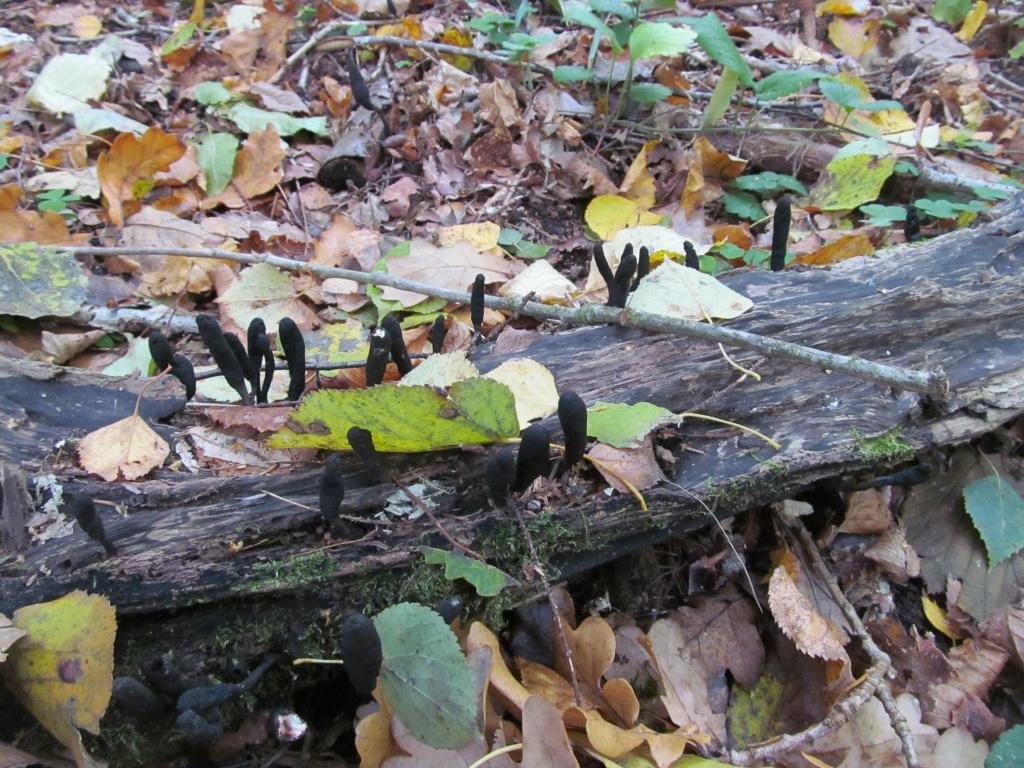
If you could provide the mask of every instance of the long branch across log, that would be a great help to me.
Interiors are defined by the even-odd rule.
[[[475,361],[485,371],[512,356],[528,356],[551,368],[560,390],[574,389],[587,401],[653,402],[676,411],[696,410],[744,423],[780,441],[783,450],[773,452],[757,439],[701,422],[684,422],[677,431],[689,450],[678,453],[672,479],[682,490],[666,485],[646,493],[650,511],[642,515],[630,497],[568,492],[554,507],[551,517],[567,534],[545,552],[568,575],[708,523],[695,495],[724,515],[782,498],[819,479],[900,462],[932,447],[965,441],[1024,411],[1024,208],[1020,199],[1001,207],[1001,217],[982,226],[823,269],[777,273],[743,269],[724,276],[724,282],[755,301],[754,310],[728,324],[731,328],[921,370],[942,366],[949,374],[951,392],[941,408],[917,395],[842,375],[743,354],[740,363],[756,366],[764,381],[734,384],[738,374],[721,359],[716,344],[609,326],[538,335],[527,347],[509,356],[483,351]],[[317,514],[262,492],[313,505],[317,474],[315,465],[294,466],[285,473],[227,477],[162,470],[146,481],[108,484],[92,481],[76,470],[66,441],[130,413],[139,381],[108,382],[77,371],[3,360],[0,367],[0,458],[31,474],[47,469],[128,511],[126,518],[100,507],[120,554],[104,560],[99,546],[79,533],[38,545],[0,566],[0,613],[80,587],[107,594],[122,614],[149,614],[203,604],[208,612],[253,596],[331,597],[337,590],[420,560],[419,545],[445,546],[428,521],[395,522],[360,542],[323,549],[314,535]],[[492,531],[511,522],[486,506],[480,475],[485,455],[468,451],[388,458],[389,470],[425,478],[447,488],[444,523],[449,533],[486,554]],[[378,510],[393,486],[372,486],[352,460],[344,511],[354,515]],[[164,420],[181,406],[174,383],[161,382],[146,394],[143,416]],[[297,567],[315,556],[318,568],[312,575]],[[268,578],[276,563],[290,577]],[[228,544],[237,540],[248,546],[234,553]],[[159,428],[172,437],[177,428],[166,423]]]

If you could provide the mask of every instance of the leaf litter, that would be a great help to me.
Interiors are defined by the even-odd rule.
[[[492,292],[569,305],[605,299],[584,235],[602,242],[614,270],[626,243],[648,246],[655,268],[629,300],[631,308],[698,320],[734,317],[751,306],[744,297],[724,292],[709,272],[758,262],[769,239],[762,220],[782,190],[796,196],[791,244],[797,264],[823,267],[903,242],[907,209],[917,211],[929,236],[968,223],[1012,190],[1006,178],[1022,157],[1020,97],[1008,75],[1022,52],[985,3],[940,3],[897,20],[865,3],[826,3],[798,18],[770,20],[737,8],[673,20],[640,21],[622,4],[572,3],[559,18],[524,5],[520,18],[492,9],[413,8],[396,2],[401,18],[346,34],[406,36],[407,48],[367,47],[359,62],[373,99],[393,136],[381,144],[362,128],[357,166],[336,196],[313,180],[335,137],[356,114],[351,84],[318,61],[301,78],[285,59],[317,24],[273,5],[210,8],[199,2],[190,21],[161,10],[161,26],[131,25],[113,34],[140,6],[88,11],[68,4],[40,7],[37,30],[19,10],[0,32],[0,71],[11,95],[43,107],[35,126],[17,104],[0,121],[0,227],[9,242],[206,248],[279,253],[333,266],[373,269],[463,292],[481,272]],[[579,661],[587,707],[575,707],[563,657],[544,664],[506,655],[497,636],[476,622],[464,637],[471,664],[431,616],[420,639],[445,638],[438,662],[452,707],[410,706],[410,676],[393,662],[377,714],[360,719],[355,740],[366,766],[468,762],[522,738],[524,765],[576,765],[596,755],[634,765],[672,765],[688,743],[729,742],[719,695],[728,669],[737,701],[773,702],[779,716],[760,732],[764,740],[817,719],[830,672],[814,658],[842,658],[851,636],[823,585],[782,556],[768,585],[769,605],[785,636],[775,636],[728,581],[725,548],[689,563],[690,587],[711,578],[708,594],[630,634],[610,625],[627,616],[589,617],[567,634]],[[990,739],[995,762],[1019,749],[1020,727],[1009,729],[986,703],[1007,664],[1021,665],[1018,560],[1022,534],[1013,460],[990,456],[991,466],[957,454],[943,485],[915,486],[899,517],[882,514],[894,495],[876,499],[872,515],[852,501],[841,536],[881,537],[864,551],[870,565],[847,577],[849,594],[886,595],[889,584],[913,580],[918,556],[933,619],[971,639],[941,649],[879,596],[874,607],[903,630],[882,632],[904,690],[896,696],[925,766],[982,765]],[[317,363],[365,361],[365,331],[388,311],[407,311],[409,341],[427,349],[426,325],[445,315],[452,350],[470,346],[466,310],[407,291],[200,259],[135,254],[82,264],[55,251],[4,245],[5,312],[31,321],[38,342],[67,333],[52,318],[71,318],[86,302],[87,272],[123,279],[129,290],[112,305],[168,301],[184,317],[211,303],[240,332],[253,317],[297,319]],[[417,365],[403,397],[424,399],[448,423],[429,439],[361,419],[389,410],[408,417],[391,384],[365,390],[357,375],[325,374],[328,388],[305,398],[282,433],[297,443],[343,449],[348,425],[371,423],[382,450],[422,450],[506,439],[555,410],[557,385],[527,363],[483,399],[459,397],[460,387],[486,391],[469,358],[460,352]],[[749,87],[774,130],[818,129],[821,143],[840,147],[826,163],[768,176],[715,132],[684,141],[663,128],[712,124],[742,130]],[[170,450],[143,420],[135,416],[84,437],[76,446],[83,467],[109,482],[137,480],[163,464]],[[814,746],[833,765],[889,764],[901,760],[900,744],[881,705],[871,699],[850,722]],[[663,473],[651,432],[678,419],[667,410],[608,421],[592,410],[591,432],[613,446],[593,449],[642,452],[617,468],[638,487]],[[213,447],[239,442],[229,430],[280,428],[280,420],[252,407],[223,418],[207,407],[214,427],[190,427],[205,469],[227,472]],[[438,39],[534,66],[525,90],[513,65],[480,66],[473,55],[425,58],[416,45]],[[612,674],[618,641],[655,680],[655,691]],[[84,365],[107,334],[85,328],[60,356]],[[265,470],[301,455],[251,443],[242,457]],[[130,337],[114,340],[131,371],[148,371]],[[928,170],[968,179],[946,192],[928,187]],[[103,660],[113,648],[112,631],[102,616],[93,625]],[[36,716],[75,752],[76,736],[45,713]],[[16,291],[31,282],[41,259],[47,262],[48,290]],[[782,100],[824,107],[809,117],[786,116]],[[14,640],[6,652],[46,640],[47,629]],[[923,179],[913,202],[901,196],[906,177]],[[704,275],[680,266],[692,243]],[[356,13],[386,15],[387,3],[356,4]],[[429,745],[445,729],[469,745]],[[642,129],[647,118],[666,121],[657,141]],[[501,327],[509,316],[488,310],[485,329]],[[199,394],[216,400],[214,380],[203,380]],[[398,240],[408,251],[378,262]],[[614,112],[630,127],[600,123]],[[83,135],[65,134],[64,113]],[[479,729],[478,713],[502,732]],[[885,71],[885,85],[864,74]],[[906,54],[915,67],[892,66]]]

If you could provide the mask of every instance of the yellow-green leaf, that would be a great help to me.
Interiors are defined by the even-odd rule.
[[[7,687],[46,729],[73,752],[78,766],[94,765],[81,743],[80,727],[98,735],[100,728],[100,719],[108,706],[112,691],[113,649],[116,626],[115,611],[105,597],[76,591],[51,602],[27,606],[16,611],[12,618],[13,624],[29,634],[11,647],[6,663],[0,666]]]
[[[276,448],[308,447],[337,450],[352,450],[346,436],[353,425],[372,431],[375,448],[383,452],[423,452],[472,444],[483,444],[518,435],[519,427],[512,392],[503,384],[483,378],[473,378],[453,384],[446,395],[428,386],[407,387],[385,384],[361,390],[318,390],[304,399],[285,427],[270,438],[269,444]]]
[[[0,304],[3,313],[33,319],[45,316],[65,317],[73,314],[85,303],[87,278],[81,266],[70,252],[61,251],[31,242],[0,247]]]
[[[646,210],[630,199],[616,195],[600,195],[590,201],[584,215],[587,226],[603,240],[611,239],[619,230],[633,226],[659,223],[661,219],[658,215]]]

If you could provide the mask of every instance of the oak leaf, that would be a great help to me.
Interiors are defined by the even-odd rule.
[[[100,155],[97,161],[97,170],[101,189],[106,200],[111,223],[119,226],[124,223],[126,202],[139,200],[152,188],[155,174],[165,171],[185,153],[185,147],[176,135],[165,133],[157,128],[150,128],[140,139],[131,133],[120,133],[112,144],[110,150]]]

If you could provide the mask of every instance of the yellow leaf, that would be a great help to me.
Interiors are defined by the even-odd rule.
[[[102,23],[97,16],[91,14],[77,17],[72,24],[71,28],[74,35],[80,39],[92,39],[98,36],[102,30]]]
[[[965,18],[961,28],[954,36],[964,42],[971,41],[984,21],[988,8],[988,3],[984,0],[978,0],[974,5]]]
[[[546,418],[556,411],[559,397],[553,375],[546,367],[529,358],[514,358],[489,371],[484,377],[503,383],[512,391],[515,401],[515,406],[520,428],[525,429],[533,419]]]
[[[643,145],[631,164],[620,186],[620,192],[627,198],[632,200],[645,209],[653,208],[656,201],[654,180],[647,167],[647,155],[660,141],[655,139],[647,142]]]
[[[826,0],[817,6],[816,13],[818,17],[828,14],[843,16],[863,16],[870,8],[870,4],[869,0]]]
[[[108,705],[112,691],[113,650],[116,621],[114,609],[104,597],[76,591],[51,602],[26,606],[13,613],[13,623],[29,634],[12,647],[7,661],[0,669],[8,688],[45,728],[73,752],[78,767],[95,765],[82,746],[79,727],[98,735],[100,728],[100,720]]]
[[[588,227],[603,240],[609,240],[619,231],[625,228],[643,224],[647,225],[660,223],[660,217],[641,207],[634,201],[618,195],[601,195],[594,198],[588,205],[584,215]]]
[[[954,640],[960,639],[960,635],[948,622],[946,613],[938,603],[930,598],[927,594],[922,594],[922,603],[923,611],[930,624],[943,634]]]
[[[852,234],[843,236],[832,242],[827,244],[812,252],[796,258],[795,263],[810,265],[829,265],[849,258],[872,254],[875,250],[871,241],[865,234]]]
[[[169,454],[169,445],[137,415],[132,415],[86,435],[78,444],[79,458],[84,469],[100,476],[106,481],[113,481],[120,475],[127,480],[133,480],[143,476],[163,462]]]
[[[500,234],[500,226],[492,221],[450,226],[441,229],[438,234],[438,244],[442,247],[451,245],[461,240],[467,241],[479,251],[486,251],[497,247]]]
[[[747,161],[718,149],[701,135],[694,141],[693,148],[688,155],[690,165],[681,200],[682,208],[687,214],[691,214],[700,207],[719,198],[722,193],[722,183],[734,179],[739,176],[747,165]]]
[[[829,24],[828,31],[829,38],[834,45],[845,54],[853,58],[860,59],[875,48],[878,43],[881,26],[879,20],[875,19],[860,20],[837,17]]]

